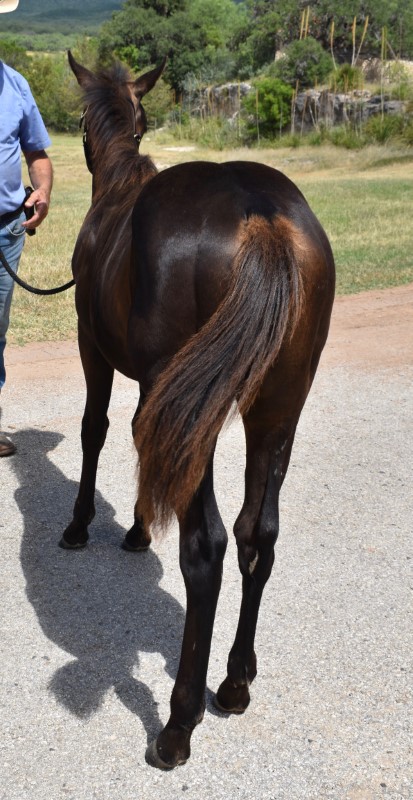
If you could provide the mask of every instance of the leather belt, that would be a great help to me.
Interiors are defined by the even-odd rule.
[[[24,200],[23,203],[14,211],[6,213],[7,214],[0,215],[0,226],[2,226],[6,225],[14,220],[20,215],[24,208]]]

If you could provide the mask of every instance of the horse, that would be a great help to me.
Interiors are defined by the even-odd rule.
[[[250,685],[258,673],[254,641],[262,593],[271,573],[279,527],[279,494],[288,468],[296,427],[326,342],[335,289],[335,260],[326,234],[298,188],[282,173],[261,163],[234,161],[220,164],[202,161],[177,165],[158,173],[150,157],[139,154],[139,143],[148,126],[142,101],[162,74],[165,62],[134,80],[121,64],[94,73],[77,63],[69,51],[69,62],[84,95],[83,136],[87,164],[92,174],[92,202],[78,236],[72,259],[80,352],[87,390],[81,433],[83,459],[79,489],[71,521],[59,542],[65,549],[85,547],[93,514],[97,463],[109,424],[107,414],[115,369],[139,383],[139,402],[131,424],[139,462],[139,482],[132,526],[122,544],[130,552],[148,549],[153,531],[166,527],[173,513],[178,518],[180,565],[186,589],[186,614],[179,667],[171,697],[169,721],[145,752],[148,763],[169,770],[189,759],[191,734],[204,715],[207,670],[227,537],[214,494],[213,463],[216,440],[227,417],[237,408],[242,418],[246,443],[245,498],[234,528],[242,587],[242,599],[236,636],[228,656],[227,673],[213,700],[223,713],[243,714],[250,703]]]

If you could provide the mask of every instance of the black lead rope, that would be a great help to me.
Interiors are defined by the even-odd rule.
[[[0,248],[0,260],[6,271],[15,282],[20,286],[30,292],[37,295],[51,295],[60,293],[72,287],[76,283],[73,279],[67,283],[58,287],[47,289],[41,289],[30,285],[20,278],[11,268],[2,250]]]
[[[19,277],[11,268],[2,250],[0,248],[0,260],[4,268],[9,275],[19,286],[32,293],[38,295],[51,295],[60,293],[72,287],[75,283],[74,279],[63,285],[50,289],[42,289],[31,286]],[[34,209],[23,205],[32,192],[34,190],[30,187],[25,187],[25,200],[20,208],[25,211],[26,219],[30,219],[34,213]],[[36,231],[29,229],[26,231],[28,235],[34,235]]]

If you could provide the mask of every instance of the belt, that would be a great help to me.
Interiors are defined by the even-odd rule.
[[[6,213],[7,214],[0,215],[0,225],[2,226],[6,225],[14,220],[20,215],[24,208],[24,200],[23,203],[14,211]]]

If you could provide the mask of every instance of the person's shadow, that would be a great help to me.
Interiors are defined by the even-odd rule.
[[[78,485],[65,477],[64,473],[49,460],[47,453],[57,447],[64,437],[60,434],[41,430],[30,429],[15,433],[13,437],[18,449],[13,465],[19,484],[15,497],[24,520],[24,533],[21,548],[21,562],[27,584],[27,596],[34,609],[44,635],[75,658],[57,670],[50,680],[49,687],[59,702],[78,717],[86,718],[95,713],[103,702],[105,694],[113,687],[121,701],[142,720],[149,741],[163,728],[154,698],[149,688],[131,674],[139,663],[139,652],[160,653],[164,658],[166,672],[175,680],[179,659],[185,613],[179,603],[159,586],[163,573],[160,560],[152,550],[136,554],[123,551],[120,546],[125,532],[114,519],[114,510],[97,491],[96,498],[96,515],[99,520],[99,530],[94,532],[93,543],[81,551],[66,551],[59,548],[58,543],[62,530],[70,517]]]

